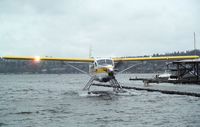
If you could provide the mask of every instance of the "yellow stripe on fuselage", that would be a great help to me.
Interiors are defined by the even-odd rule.
[[[95,72],[95,73],[99,73],[97,74],[102,73],[107,73],[107,69],[105,68],[98,68],[100,69],[96,69]]]
[[[96,75],[97,74],[104,73],[108,73],[108,69],[114,68],[111,66],[109,67],[104,67],[96,69],[95,70]]]

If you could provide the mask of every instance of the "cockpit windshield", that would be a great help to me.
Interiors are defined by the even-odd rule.
[[[113,65],[113,64],[112,60],[108,59],[100,59],[102,60],[97,60],[97,64],[101,66],[109,65]]]

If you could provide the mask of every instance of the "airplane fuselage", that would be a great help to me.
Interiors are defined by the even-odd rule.
[[[114,79],[114,61],[110,58],[97,58],[89,67],[90,70],[89,71],[91,76],[93,76],[96,81],[103,82],[107,82],[111,80],[113,77]]]

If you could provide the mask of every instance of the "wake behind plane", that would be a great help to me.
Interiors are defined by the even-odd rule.
[[[127,61],[148,61],[167,60],[171,60],[169,61],[178,60],[193,59],[197,59],[200,57],[198,56],[175,56],[155,57],[146,57],[126,58],[120,58],[122,57],[116,58],[62,58],[42,57],[30,57],[12,56],[3,56],[5,57],[1,57],[1,59],[8,60],[29,60],[38,62],[43,61],[63,61],[68,62],[68,65],[81,72],[86,73],[88,73],[76,67],[69,63],[70,62],[89,63],[89,74],[91,78],[89,80],[83,89],[83,90],[88,91],[89,94],[90,92],[90,88],[93,84],[94,81],[106,83],[108,82],[113,87],[113,91],[117,93],[124,92],[121,85],[117,80],[115,76],[117,73],[115,67],[116,67],[116,63]]]

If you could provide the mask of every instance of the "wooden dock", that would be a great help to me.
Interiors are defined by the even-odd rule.
[[[145,83],[143,84],[156,83],[166,83],[181,84],[200,84],[200,81],[198,80],[190,80],[186,79],[172,80],[167,80],[156,78],[150,78],[152,79],[146,78],[129,78],[129,80],[138,81],[142,81]]]
[[[200,97],[200,93],[188,92],[179,91],[165,90],[156,89],[150,88],[144,88],[136,87],[130,86],[132,87],[128,86],[122,86],[122,88],[127,89],[141,90],[139,91],[143,90],[141,91],[155,92],[159,92],[164,94],[168,94],[181,95],[185,95],[189,96]],[[111,85],[99,84],[92,84],[95,86],[111,87],[113,87]]]
[[[144,83],[148,85],[150,83],[166,83],[183,84],[200,84],[200,70],[199,66],[200,62],[200,59],[195,59],[191,60],[186,60],[176,61],[172,62],[172,65],[176,67],[172,69],[170,69],[172,73],[173,71],[174,73],[174,74],[164,78],[158,76],[160,75],[156,75],[155,78],[147,79],[149,78],[140,78],[134,77],[136,78],[131,78],[128,80],[140,80],[144,82]]]

